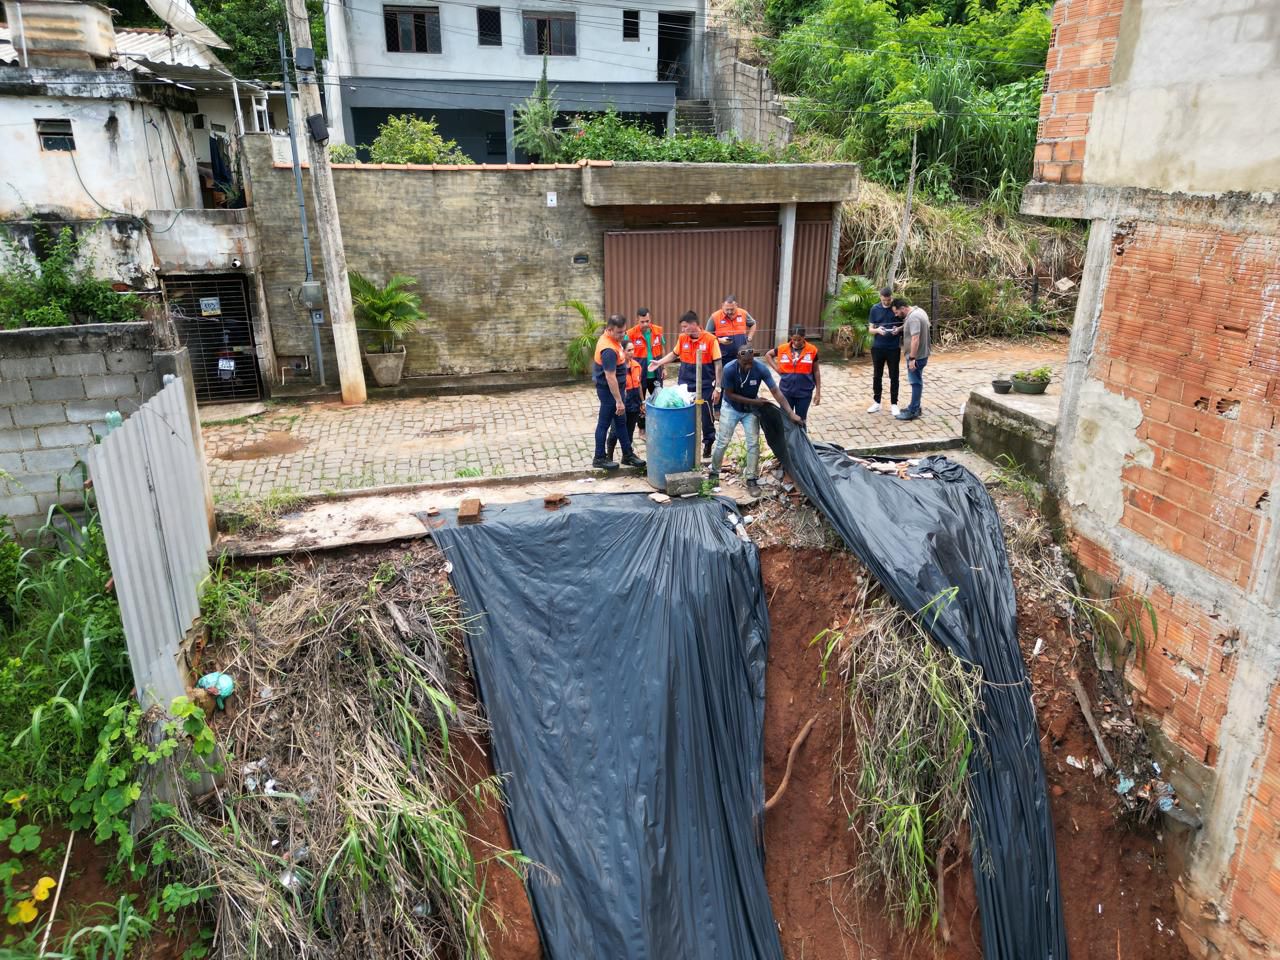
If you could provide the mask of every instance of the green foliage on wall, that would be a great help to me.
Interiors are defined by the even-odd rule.
[[[628,161],[709,163],[768,163],[780,159],[777,155],[753,144],[736,140],[723,141],[708,135],[678,135],[670,137],[658,136],[644,126],[627,121],[611,109],[605,113],[578,118],[562,138],[558,159],[562,162],[575,162],[581,159]]]
[[[371,162],[393,164],[470,164],[473,160],[458,148],[456,141],[440,136],[436,120],[406,114],[390,117],[380,126],[378,135],[368,148]]]
[[[41,260],[7,235],[0,242],[0,329],[63,326],[76,323],[102,323],[135,321],[141,316],[142,302],[136,295],[114,291],[110,283],[93,276],[92,264],[82,258],[81,242],[70,227],[64,226],[46,247]]]

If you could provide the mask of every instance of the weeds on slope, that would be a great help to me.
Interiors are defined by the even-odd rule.
[[[223,746],[236,757],[219,792],[187,802],[156,840],[172,853],[171,868],[189,883],[206,887],[220,956],[261,958],[330,956],[488,958],[490,954],[482,921],[486,905],[462,808],[470,794],[479,802],[497,798],[494,777],[469,788],[454,748],[454,737],[485,730],[476,705],[455,673],[464,623],[434,576],[408,560],[361,573],[349,563],[287,565],[273,569],[265,586],[251,574],[222,572],[207,595],[221,634],[209,648],[239,685],[240,710],[218,727]],[[496,850],[481,853],[521,870],[525,864],[515,852]]]
[[[846,706],[836,761],[837,778],[844,807],[859,841],[859,881],[882,891],[889,915],[911,931],[927,919],[934,927],[940,922],[941,859],[968,825],[971,805],[968,771],[974,753],[981,680],[979,674],[930,640],[920,619],[930,617],[928,609],[911,618],[866,577],[855,608],[863,612],[843,631],[825,631],[813,640],[822,647],[823,682],[833,679],[840,685]]]

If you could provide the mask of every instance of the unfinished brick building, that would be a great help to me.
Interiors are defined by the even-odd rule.
[[[1199,831],[1165,825],[1180,876],[1181,933],[1196,957],[1280,958],[1280,429],[1280,110],[1280,16],[1272,0],[1057,0],[1033,181],[1024,197],[1024,212],[1092,221],[1086,266],[1072,339],[1053,472],[1078,558],[1096,589],[1148,597],[1158,613],[1158,629],[1142,656],[1130,657],[1127,676],[1158,753],[1168,762],[1183,805],[1203,820]]]

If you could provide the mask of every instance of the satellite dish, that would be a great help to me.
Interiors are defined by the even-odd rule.
[[[227,48],[231,47],[200,21],[188,0],[146,0],[147,4],[157,16],[176,31],[197,42],[212,47]]]

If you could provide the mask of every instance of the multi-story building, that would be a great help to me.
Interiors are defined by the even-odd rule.
[[[531,94],[545,62],[561,110],[566,113],[598,112],[612,107],[620,113],[649,121],[657,130],[673,129],[677,98],[693,97],[703,91],[701,39],[705,32],[705,0],[627,0],[617,3],[582,0],[530,0],[513,6],[445,0],[427,4],[370,0],[336,0],[324,6],[328,41],[327,92],[334,138],[356,145],[371,143],[387,116],[406,113],[436,118],[442,135],[453,139],[477,162],[514,162],[514,109]]]
[[[1096,589],[1149,600],[1159,623],[1142,656],[1131,657],[1127,675],[1135,703],[1182,803],[1202,823],[1198,830],[1167,824],[1176,864],[1182,936],[1197,958],[1269,958],[1280,956],[1280,206],[1279,20],[1275,3],[1262,0],[1057,0],[1032,183],[1023,195],[1025,213],[1089,220],[1091,228],[1059,423],[1053,470],[1077,556]]]

